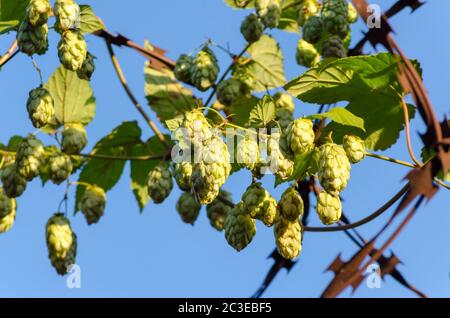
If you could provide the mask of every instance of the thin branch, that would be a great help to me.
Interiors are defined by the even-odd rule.
[[[416,159],[414,152],[412,148],[411,141],[410,129],[409,120],[409,112],[404,97],[401,98],[404,116],[405,129],[407,145],[408,151],[412,160],[417,166],[421,166],[422,164],[421,162]]]
[[[414,164],[404,161],[386,156],[367,152],[366,155],[370,157],[394,163],[405,166],[411,168],[416,168],[416,166]]]
[[[137,110],[146,121],[157,137],[165,146],[168,149],[170,149],[170,146],[164,136],[159,130],[154,122],[150,118],[146,113],[133,94],[127,83],[126,79],[122,71],[121,67],[117,58],[114,52],[112,45],[110,41],[105,40],[113,65],[121,83],[128,96]]]
[[[15,40],[11,45],[7,52],[2,56],[0,58],[0,68],[3,66],[10,60],[18,53],[17,46],[17,40]]]
[[[129,161],[127,160],[134,161],[145,161],[162,159],[166,156],[164,155],[160,155],[150,156],[152,155],[144,156],[115,156],[111,155],[91,154],[80,154],[79,156],[87,158],[107,159],[112,160],[118,160]]]

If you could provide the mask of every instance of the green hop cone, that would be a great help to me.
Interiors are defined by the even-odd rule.
[[[26,189],[27,183],[26,179],[18,173],[15,164],[9,164],[2,169],[1,174],[1,179],[3,186],[5,194],[10,198],[16,198],[22,195]]]
[[[175,131],[175,137],[179,142],[183,142],[191,146],[201,144],[205,141],[210,139],[212,135],[211,127],[204,115],[201,111],[195,110],[184,114],[184,118],[181,127],[182,129]]]
[[[295,105],[292,98],[289,94],[278,92],[273,96],[273,100],[275,104],[276,112],[276,118],[283,132],[293,120]]]
[[[232,207],[223,201],[232,202],[232,197],[230,192],[224,190],[220,190],[219,197],[215,199],[212,203],[208,204],[206,208],[208,218],[212,227],[219,231],[223,231],[224,227],[224,224],[226,216],[230,211]]]
[[[306,0],[298,6],[297,15],[297,22],[300,27],[304,26],[305,22],[310,18],[317,15],[319,13],[320,7],[320,6],[317,0]]]
[[[325,58],[343,58],[347,56],[347,51],[341,38],[337,36],[331,36],[322,43],[322,57]]]
[[[320,62],[320,58],[321,58],[320,54],[315,47],[311,44],[302,39],[301,38],[298,42],[297,46],[296,55],[296,60],[299,65],[310,68],[314,66]]]
[[[52,265],[56,270],[59,275],[64,275],[68,272],[69,266],[75,263],[77,247],[77,239],[71,227],[70,222],[62,213],[57,213],[48,220],[46,227],[46,240],[48,251],[48,256]]]
[[[348,11],[347,22],[351,24],[356,23],[358,20],[358,13],[356,9],[350,1],[348,4]]]
[[[270,170],[274,173],[276,177],[282,180],[289,179],[292,175],[294,167],[293,155],[288,151],[287,146],[283,145],[286,143],[285,136],[278,133],[272,133],[270,138],[268,140],[267,146],[268,158],[270,162]]]
[[[170,194],[172,190],[173,186],[172,176],[167,162],[161,162],[149,173],[147,181],[147,187],[148,193],[150,197],[154,203],[159,204],[163,202]]]
[[[281,216],[286,219],[290,221],[294,221],[299,219],[302,215],[304,211],[304,204],[300,194],[296,191],[294,187],[289,187],[283,194],[278,204]]]
[[[205,91],[214,85],[219,73],[219,68],[216,57],[213,51],[206,46],[197,54],[192,63],[191,70],[191,79],[192,83],[197,89],[201,91]]]
[[[25,19],[20,25],[16,37],[19,51],[28,55],[31,56],[35,54],[42,55],[46,53],[48,49],[48,28],[46,24],[44,24],[41,26],[34,27],[29,24]]]
[[[256,225],[255,220],[250,217],[244,210],[244,205],[241,201],[232,209],[229,212],[226,216],[224,226],[225,233],[225,237],[230,246],[231,246],[238,251],[240,251],[246,247],[252,240],[256,233]]]
[[[258,182],[253,184],[247,188],[246,192],[242,195],[242,201],[244,204],[244,208],[251,217],[257,219],[261,220],[267,226],[272,226],[278,214],[277,204],[275,199],[263,188],[261,183]]]
[[[7,196],[3,188],[0,188],[0,233],[4,233],[10,230],[14,223],[16,215],[16,200]]]
[[[261,37],[264,31],[264,26],[259,19],[257,15],[253,14],[249,14],[244,20],[241,25],[241,26],[240,30],[243,36],[248,43],[253,43],[259,40]]]
[[[366,149],[364,140],[356,136],[352,135],[345,135],[343,139],[343,146],[348,158],[351,163],[355,164],[360,162],[365,158],[366,154]]]
[[[72,123],[74,124],[66,124],[62,132],[62,139],[61,144],[63,152],[67,154],[71,154],[75,155],[80,153],[84,149],[88,142],[87,137],[86,130],[82,124]]]
[[[185,223],[193,225],[197,219],[201,209],[201,206],[190,193],[184,192],[177,201],[176,205],[176,209],[179,214],[181,218]]]
[[[244,90],[243,84],[238,80],[233,78],[226,79],[228,80],[223,81],[218,85],[217,90],[217,98],[219,102],[226,106],[228,106],[232,105],[235,100],[240,96],[243,94]]]
[[[338,195],[334,195],[329,193],[323,190],[317,197],[317,213],[322,223],[326,225],[330,225],[335,223],[339,221],[341,217],[342,213],[342,207],[341,202]]]
[[[191,56],[184,54],[182,54],[178,59],[175,66],[174,71],[175,77],[180,81],[189,84],[191,84],[191,68],[193,64],[194,60],[195,59]]]
[[[70,157],[63,153],[53,153],[49,159],[49,173],[51,181],[55,184],[58,185],[68,179],[71,174],[73,169],[73,165]]]
[[[40,26],[47,23],[49,16],[51,12],[51,8],[49,0],[30,0],[28,5],[26,11],[25,19],[29,22],[31,26],[35,27]]]
[[[41,128],[47,125],[52,119],[55,111],[54,106],[54,101],[49,91],[46,88],[40,87],[29,91],[29,97],[27,103],[27,109],[30,119],[32,123],[35,128]]]
[[[95,56],[88,52],[87,53],[86,58],[82,65],[82,66],[77,72],[78,77],[85,80],[90,80],[92,76],[95,71]]]
[[[45,152],[42,142],[32,135],[23,140],[20,144],[17,150],[16,157],[16,164],[17,172],[28,181],[32,180],[39,175],[40,169]]]
[[[277,249],[280,254],[283,258],[292,260],[299,256],[302,249],[302,226],[300,220],[291,221],[280,216],[274,226],[274,232]]]
[[[192,173],[193,168],[191,163],[184,161],[179,163],[174,164],[173,169],[173,175],[178,186],[181,190],[186,191],[190,191],[191,187],[190,181]]]
[[[53,11],[55,15],[56,19],[55,29],[59,32],[66,31],[72,29],[76,29],[79,27],[80,13],[80,7],[75,1],[71,0],[56,0]]]
[[[319,149],[318,176],[320,183],[325,190],[330,193],[335,194],[342,192],[345,188],[350,178],[350,171],[351,169],[349,160],[343,147],[332,143],[328,143],[321,146]]]
[[[98,223],[102,216],[103,216],[106,204],[106,196],[105,191],[101,188],[95,185],[91,185],[86,187],[85,191],[80,199],[79,208],[83,213],[88,224],[89,225],[93,224]]]
[[[347,34],[342,40],[343,45],[346,51],[347,53],[348,51],[351,43],[352,37],[352,33],[350,27],[348,27]]]
[[[236,149],[236,155],[237,163],[241,166],[251,171],[255,170],[259,165],[261,161],[260,151],[259,146],[255,138],[250,138],[252,137],[244,136],[238,143]]]
[[[261,20],[264,26],[270,28],[276,28],[279,24],[282,10],[280,0],[255,0],[255,6],[257,14]]]
[[[287,127],[286,132],[286,139],[289,146],[295,155],[300,155],[305,153],[313,149],[314,145],[315,135],[313,128],[313,122],[308,119],[301,118],[295,120]]]
[[[201,151],[202,155],[200,162],[194,163],[191,181],[193,192],[198,202],[203,205],[207,205],[214,201],[219,194],[220,189],[229,177],[231,171],[230,156],[226,145],[220,137],[214,136],[205,143]]]
[[[348,16],[348,4],[346,0],[324,0],[322,9],[321,14],[325,30],[332,34],[338,35],[344,33],[347,28],[348,24],[347,20]]]
[[[87,56],[87,45],[83,35],[79,31],[73,30],[67,30],[62,33],[60,41],[58,45],[58,56],[60,61],[63,66],[69,70],[74,71],[78,71],[82,68]]]
[[[303,39],[307,42],[311,44],[314,44],[318,42],[321,38],[324,32],[322,19],[319,17],[314,16],[307,20],[304,25],[302,29],[302,33]]]

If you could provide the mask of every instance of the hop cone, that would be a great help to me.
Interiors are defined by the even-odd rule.
[[[314,16],[307,20],[304,25],[302,31],[303,39],[307,42],[313,44],[317,43],[321,38],[323,34],[323,23],[321,18],[319,17]]]
[[[174,165],[173,174],[176,182],[180,189],[184,191],[190,191],[191,187],[190,181],[192,173],[193,168],[191,163],[184,161],[183,162],[177,163]]]
[[[217,98],[219,102],[226,106],[228,106],[232,105],[235,100],[243,93],[243,87],[242,83],[238,80],[233,78],[230,78],[220,83],[217,88]]]
[[[16,39],[17,39],[18,46],[18,50],[30,56],[35,54],[42,55],[46,53],[48,49],[48,28],[46,24],[40,26],[34,27],[29,24],[25,19],[20,25],[18,30]]]
[[[101,218],[103,216],[106,203],[106,196],[105,191],[101,188],[94,185],[86,187],[85,191],[82,196],[79,205],[80,210],[82,211],[88,224],[89,225],[97,223]]]
[[[297,22],[300,27],[304,26],[305,22],[310,18],[317,15],[319,12],[320,6],[317,0],[306,0],[301,4],[299,5],[297,13]]]
[[[260,18],[264,26],[271,28],[276,28],[280,22],[281,14],[281,5],[280,0],[255,0],[255,6],[257,14]]]
[[[236,150],[236,155],[237,163],[243,167],[248,169],[252,171],[257,168],[261,160],[260,151],[259,146],[256,140],[252,138],[245,136],[238,142]]]
[[[280,138],[281,134],[272,134],[268,141],[267,148],[269,158],[270,162],[270,169],[276,176],[282,180],[285,180],[291,177],[293,172],[294,166],[292,155],[287,151],[283,145],[283,141],[284,137]]]
[[[200,212],[201,206],[190,193],[184,192],[177,201],[176,205],[176,209],[180,216],[183,221],[188,224],[194,224],[197,219]]]
[[[58,32],[65,31],[71,29],[77,29],[79,25],[80,11],[80,7],[75,1],[71,0],[56,0],[54,7],[54,13],[56,17],[56,23],[55,27]]]
[[[263,188],[261,183],[255,183],[248,187],[246,191],[242,197],[242,201],[244,204],[244,208],[251,217],[257,219],[261,220],[267,226],[272,226],[275,221],[278,212],[276,200]]]
[[[205,141],[209,140],[212,136],[211,127],[202,112],[194,110],[195,111],[189,112],[184,114],[184,118],[183,122],[181,126],[182,129],[175,132],[175,137],[179,142],[183,142],[189,145],[196,145],[201,144]]]
[[[82,68],[87,56],[87,45],[83,36],[79,31],[73,30],[67,30],[62,34],[61,39],[58,45],[58,53],[59,59],[62,65],[66,68],[72,71],[78,71]]]
[[[322,54],[323,58],[329,58],[333,57],[338,58],[343,58],[347,56],[347,52],[343,43],[343,42],[340,37],[336,36],[332,36],[324,41],[322,45]]]
[[[356,9],[350,1],[348,4],[348,11],[347,22],[351,24],[356,23],[358,19],[358,13]]]
[[[319,152],[318,175],[320,183],[327,192],[335,194],[344,190],[350,178],[350,163],[343,147],[332,143],[328,143],[323,145],[319,148]]]
[[[175,66],[174,71],[175,77],[180,81],[186,83],[191,84],[191,68],[193,64],[194,58],[191,56],[184,54],[182,54],[178,59]]]
[[[51,9],[50,5],[49,0],[31,0],[27,6],[25,18],[29,23],[32,27],[40,26],[47,23]]]
[[[3,188],[0,188],[0,233],[4,233],[10,230],[14,223],[16,215],[16,200],[8,197],[5,192]]]
[[[299,256],[302,249],[302,226],[300,220],[291,221],[280,216],[275,224],[274,229],[274,233],[277,247],[278,251],[283,258],[288,259],[294,259]]]
[[[343,141],[343,146],[348,158],[351,163],[355,164],[360,162],[365,158],[366,154],[365,142],[360,138],[356,136],[352,135],[345,135]]]
[[[314,66],[318,63],[319,63],[321,57],[319,53],[315,47],[311,44],[302,39],[298,40],[296,55],[296,60],[299,65],[304,66],[309,68]]]
[[[252,43],[258,41],[261,37],[264,31],[264,26],[259,19],[257,15],[253,14],[249,14],[244,20],[241,25],[241,26],[240,30],[243,36],[248,43]]]
[[[148,193],[153,202],[157,204],[161,203],[169,196],[173,186],[172,176],[167,162],[162,162],[154,168],[149,174],[147,182],[147,187]]]
[[[29,97],[27,103],[27,108],[30,120],[31,120],[35,128],[41,128],[47,125],[52,119],[54,115],[54,101],[49,91],[46,88],[40,87],[29,91]]]
[[[321,13],[325,30],[332,34],[338,35],[344,33],[347,28],[348,22],[347,23],[348,13],[348,4],[346,0],[325,0],[322,9]]]
[[[256,233],[256,224],[254,220],[245,212],[244,207],[242,201],[229,211],[229,212],[226,216],[224,226],[225,233],[225,237],[230,246],[231,246],[238,251],[240,251],[246,247],[252,240]]]
[[[217,198],[206,207],[207,213],[208,218],[212,227],[221,232],[224,228],[224,224],[226,216],[232,208],[228,204],[224,203],[221,199]],[[219,196],[223,199],[232,202],[232,197],[230,192],[224,190],[220,190]]]
[[[194,164],[191,180],[193,191],[198,202],[203,205],[211,204],[218,195],[220,189],[227,179],[231,172],[230,157],[227,147],[221,138],[214,136],[207,142],[202,150],[203,155],[200,162]]]
[[[69,154],[73,154],[75,155],[80,153],[84,148],[87,144],[87,135],[85,129],[83,125],[74,123],[75,124],[67,124],[64,128],[62,132],[62,139],[61,143],[63,152]]]
[[[296,191],[294,187],[289,187],[283,194],[278,204],[281,216],[287,220],[292,221],[298,220],[304,212],[304,204],[300,194]]]
[[[337,195],[333,195],[323,190],[317,197],[317,213],[322,223],[326,225],[330,225],[335,223],[339,221],[341,217],[342,211],[341,201]]]
[[[201,91],[205,91],[215,84],[219,71],[219,67],[217,63],[217,59],[213,51],[206,46],[197,54],[197,55],[193,61],[191,68],[191,77],[192,83],[195,87]]]
[[[283,131],[286,129],[289,124],[293,121],[293,117],[295,105],[291,96],[285,93],[278,92],[273,96],[273,100],[275,104],[276,112],[276,119],[280,125]]]
[[[95,56],[88,52],[87,53],[86,58],[82,65],[81,69],[77,70],[78,77],[85,80],[90,80],[92,76],[95,71]]]
[[[56,270],[59,275],[63,275],[67,273],[69,266],[75,263],[77,247],[77,239],[71,228],[70,222],[62,213],[57,213],[48,220],[46,227],[46,240],[48,251],[48,255],[52,265]]]
[[[1,179],[3,186],[5,194],[10,198],[15,198],[21,196],[25,190],[27,185],[26,179],[20,175],[17,171],[15,164],[10,164],[5,166],[1,172]]]
[[[39,170],[41,166],[45,153],[45,151],[41,141],[32,135],[23,140],[19,146],[17,150],[16,157],[16,164],[17,172],[22,176],[28,181],[32,180],[39,175]]]
[[[314,146],[315,134],[313,129],[313,125],[312,120],[300,118],[302,119],[297,119],[290,124],[286,130],[286,139],[288,144],[295,155],[300,155],[305,153],[311,150]]]
[[[58,185],[68,179],[71,174],[73,169],[73,165],[71,159],[68,155],[61,153],[53,153],[49,159],[49,170],[50,178],[53,183]]]

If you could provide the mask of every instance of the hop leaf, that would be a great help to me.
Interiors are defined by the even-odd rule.
[[[198,217],[201,207],[201,206],[190,193],[185,192],[181,195],[176,204],[176,209],[180,216],[183,221],[188,224],[194,224]]]
[[[277,248],[280,254],[286,259],[294,259],[299,256],[302,249],[302,226],[300,220],[291,221],[280,216],[275,224],[274,228],[274,232]]]
[[[249,14],[244,20],[241,25],[240,29],[243,36],[248,43],[252,43],[258,41],[261,37],[264,31],[264,26],[259,19],[257,15],[253,14]]]
[[[208,217],[210,222],[211,226],[215,228],[216,230],[221,231],[224,229],[224,224],[226,216],[232,208],[227,204],[222,201],[227,200],[232,202],[232,197],[230,192],[224,190],[220,190],[219,197],[215,199],[212,203],[208,204],[206,208]]]
[[[8,197],[5,192],[3,188],[0,188],[0,233],[4,233],[10,230],[12,227],[14,223],[16,215],[16,200]]]
[[[225,233],[225,237],[230,246],[231,246],[238,251],[240,251],[246,247],[252,240],[256,233],[256,224],[254,220],[245,212],[244,207],[244,203],[240,202],[226,215],[224,227]]]
[[[172,176],[167,162],[162,162],[154,168],[149,174],[147,184],[148,193],[153,202],[157,204],[161,203],[169,196],[173,186]]]
[[[329,193],[323,190],[317,197],[317,213],[322,223],[326,225],[330,225],[335,223],[339,221],[341,217],[342,213],[342,209],[341,202],[338,195],[334,195]]]
[[[27,103],[27,109],[30,119],[32,123],[35,128],[41,128],[47,125],[51,121],[53,117],[55,112],[54,105],[54,101],[49,91],[46,88],[40,87],[29,91],[29,97]]]
[[[26,189],[27,183],[26,179],[20,175],[17,171],[15,164],[10,164],[5,166],[1,172],[1,179],[5,193],[9,198],[15,198],[21,196]]]
[[[67,30],[62,33],[61,39],[58,45],[58,53],[59,59],[62,65],[69,70],[74,71],[78,71],[82,68],[87,56],[87,45],[83,36],[79,31],[73,30]]]
[[[94,185],[86,187],[85,191],[80,201],[79,206],[80,209],[84,215],[88,224],[89,225],[97,223],[101,218],[103,216],[106,203],[106,196],[105,191],[101,188]]]
[[[70,154],[78,154],[84,149],[87,144],[87,135],[84,126],[81,124],[74,123],[65,125],[62,134],[62,139],[61,144],[63,152]]]
[[[206,46],[197,54],[194,60],[191,67],[191,77],[192,83],[195,87],[201,91],[205,91],[215,84],[219,71],[219,67],[217,63],[217,59],[213,51]]]
[[[327,192],[334,194],[336,194],[344,190],[350,178],[350,169],[351,171],[350,163],[343,147],[332,143],[323,144],[319,149],[318,175],[320,183]]]
[[[255,183],[248,187],[246,191],[242,197],[242,201],[244,204],[244,208],[247,213],[253,218],[261,220],[267,226],[272,226],[277,216],[278,212],[276,200],[263,188],[261,183]]]
[[[48,251],[48,255],[52,265],[56,270],[58,274],[63,275],[67,273],[69,266],[75,263],[77,248],[77,238],[72,229],[69,221],[62,213],[57,213],[48,220],[46,227],[46,239]]]
[[[283,194],[278,204],[281,216],[287,220],[292,222],[300,218],[304,211],[304,204],[300,194],[296,191],[294,187],[289,187]]]
[[[366,154],[366,150],[364,141],[360,138],[356,136],[352,135],[345,135],[343,139],[343,146],[348,158],[351,163],[355,164],[360,162],[365,159]]]
[[[35,54],[42,55],[46,53],[48,49],[48,28],[46,24],[40,26],[34,27],[25,20],[20,24],[17,34],[17,40],[19,51],[31,56]]]

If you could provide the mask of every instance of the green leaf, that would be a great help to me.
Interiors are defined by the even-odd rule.
[[[86,5],[80,5],[80,28],[81,33],[86,34],[93,33],[100,30],[104,29],[104,27],[102,23],[98,17],[96,16],[91,7],[92,6]]]
[[[254,1],[252,0],[224,0],[225,3],[234,9],[245,9],[254,8]]]
[[[281,19],[280,17],[280,22],[277,28],[284,31],[294,33],[299,33],[300,28],[297,22],[297,8],[292,6],[290,7],[282,10]],[[287,6],[286,4],[285,7]]]
[[[436,155],[436,154],[435,150],[431,149],[427,149],[425,146],[424,148],[422,148],[421,154],[422,162],[426,162]],[[450,171],[447,172],[445,176],[444,175],[443,171],[441,169],[436,176],[437,178],[442,180],[445,181],[450,182]]]
[[[337,123],[344,125],[358,128],[365,131],[364,124],[364,120],[350,112],[347,108],[335,107],[330,110],[330,111],[322,113],[309,116],[306,118],[315,119],[323,119],[327,118]]]
[[[309,171],[312,164],[315,149],[307,152],[300,155],[297,155],[294,160],[294,168],[293,175],[286,181],[298,180],[304,177]]]
[[[259,100],[256,96],[243,96],[238,97],[236,101],[231,105],[228,113],[229,119],[234,124],[244,127],[248,125],[250,114],[252,110],[257,104]]]
[[[145,93],[149,104],[151,108],[157,115],[160,121],[164,123],[167,120],[173,119],[177,115],[193,109],[196,107],[196,101],[192,95],[192,91],[182,86],[175,78],[173,72],[167,69],[164,69],[160,71],[152,69],[147,61],[145,68]]]
[[[23,18],[25,14],[26,8],[30,0],[0,0],[0,35],[10,31],[17,27],[20,22]]]
[[[57,128],[66,123],[81,123],[86,125],[94,118],[96,105],[95,102],[95,98],[89,81],[80,79],[76,73],[66,69],[61,65],[53,74],[45,85],[46,88],[50,91],[55,103],[55,114],[54,121],[49,126],[47,130]]]
[[[242,71],[252,77],[256,81],[254,89],[255,91],[260,92],[264,91],[284,85],[286,81],[285,76],[283,62],[284,60],[282,51],[276,41],[271,37],[267,35],[263,35],[260,40],[254,43],[248,48],[247,52],[250,56],[249,62],[242,66]]]
[[[92,154],[115,156],[129,156],[132,149],[138,144],[143,144],[140,139],[141,131],[136,121],[132,122],[124,122],[110,133],[99,141],[94,148]],[[125,160],[118,160],[98,158],[91,158],[83,168],[79,177],[79,182],[91,184],[98,186],[107,191],[113,188],[119,180],[123,172],[126,162]],[[79,210],[78,206],[81,198],[86,189],[83,185],[78,185],[76,193],[75,213]]]
[[[249,123],[250,127],[255,128],[260,128],[267,127],[270,122],[276,118],[275,104],[273,100],[269,95],[265,95],[250,112],[249,117]]]
[[[131,188],[134,194],[141,212],[144,211],[143,210],[150,200],[147,189],[147,179],[149,172],[162,160],[149,160],[145,161],[131,161]],[[151,137],[146,144],[136,144],[131,150],[130,155],[135,156],[139,156],[148,155],[149,151],[155,156],[162,155],[166,152],[165,148],[157,137]],[[166,140],[170,141],[170,136],[166,136]]]

